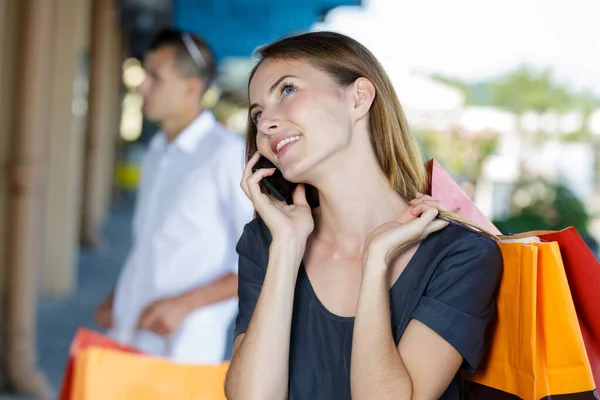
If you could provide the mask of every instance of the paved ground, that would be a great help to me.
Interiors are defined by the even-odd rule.
[[[64,299],[58,299],[46,298],[40,299],[38,311],[38,335],[39,365],[57,390],[60,386],[70,342],[77,328],[83,326],[97,329],[93,322],[93,311],[114,285],[131,244],[130,235],[130,230],[132,211],[131,203],[115,205],[105,227],[104,232],[107,242],[106,249],[98,252],[84,250],[80,251],[79,266],[79,286],[77,292],[71,297]]]

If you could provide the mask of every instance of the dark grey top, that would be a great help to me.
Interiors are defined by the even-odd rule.
[[[502,257],[498,245],[490,239],[458,225],[451,224],[444,229],[429,236],[423,241],[403,272],[390,290],[392,333],[397,344],[411,319],[417,319],[435,331],[460,352],[464,359],[464,366],[472,371],[477,367],[486,349],[486,329],[495,309],[495,296],[502,272]],[[291,334],[289,365],[289,400],[350,399],[350,363],[354,318],[337,316],[326,309],[316,296],[303,266],[301,264],[296,285]],[[237,246],[239,257],[239,313],[236,321],[235,336],[246,332],[265,277],[271,240],[269,230],[261,219],[257,218],[246,226]],[[461,393],[458,374],[440,399],[459,399]]]

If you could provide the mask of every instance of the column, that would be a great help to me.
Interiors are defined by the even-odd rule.
[[[48,132],[48,119],[50,108],[51,69],[53,57],[53,31],[55,0],[20,0],[21,11],[20,28],[17,36],[19,53],[15,95],[14,122],[11,138],[9,165],[9,207],[7,255],[7,280],[6,337],[5,350],[7,379],[18,392],[33,395],[40,400],[50,398],[50,388],[43,374],[37,369],[36,348],[36,298],[41,247],[43,207],[45,194],[45,169]]]
[[[63,296],[70,295],[77,285],[77,276],[81,199],[81,185],[83,172],[85,104],[81,104],[81,92],[86,76],[85,58],[88,45],[86,40],[91,20],[89,0],[56,0],[56,18],[54,42],[54,69],[51,94],[50,133],[47,196],[41,289],[44,294]]]
[[[118,112],[120,105],[119,96],[120,74],[119,64],[121,43],[118,39],[117,14],[112,1],[92,0],[92,8],[93,18],[91,36],[90,71],[90,89],[83,190],[81,240],[84,245],[98,247],[102,242],[99,231],[104,221],[111,197],[112,175],[118,129]]]
[[[10,113],[7,106],[8,100],[9,81],[5,75],[7,69],[5,65],[12,60],[4,43],[7,38],[12,36],[8,30],[12,28],[6,19],[7,15],[7,0],[0,0],[0,52],[3,56],[0,62],[0,120],[5,122],[0,128],[0,210],[6,210],[7,194],[7,182],[6,170],[8,151],[8,133],[7,124]],[[0,258],[0,321],[4,321],[5,297],[5,272],[6,266],[4,260]],[[5,254],[5,236],[6,215],[4,212],[0,212],[0,254]],[[0,364],[0,393],[2,389],[2,384],[5,380],[4,375],[4,367]],[[0,334],[0,356],[3,360],[4,356],[1,352],[3,346],[4,328]]]
[[[0,127],[0,210],[6,210],[7,194],[7,181],[6,168],[3,168],[8,164],[9,132],[8,126],[11,124],[10,116],[12,115],[9,105],[10,104],[9,97],[11,90],[9,75],[12,75],[9,67],[12,62],[13,46],[8,46],[4,44],[12,35],[13,26],[8,19],[9,14],[7,11],[7,0],[0,0],[0,54],[4,55],[0,61],[0,120],[5,122]],[[3,320],[5,285],[5,265],[4,260],[0,259],[0,320]],[[5,238],[6,220],[6,214],[0,211],[0,238]],[[5,241],[0,239],[0,254],[5,254]]]

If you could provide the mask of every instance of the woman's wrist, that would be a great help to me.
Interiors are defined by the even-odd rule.
[[[306,240],[294,237],[279,238],[274,238],[269,249],[269,258],[271,259],[276,258],[285,263],[291,263],[298,268],[302,260],[306,245]]]
[[[383,276],[387,273],[388,267],[388,263],[386,262],[386,258],[385,254],[374,253],[372,252],[367,252],[363,257],[362,265],[363,271],[363,278],[367,275],[372,276]]]

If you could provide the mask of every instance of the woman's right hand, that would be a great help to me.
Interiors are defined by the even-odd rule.
[[[252,168],[261,156],[258,152],[247,163],[241,183],[241,187],[252,202],[256,210],[263,220],[269,229],[274,240],[287,242],[291,240],[296,240],[298,244],[304,246],[308,237],[314,229],[314,221],[312,215],[311,209],[306,199],[305,189],[304,184],[299,184],[294,191],[293,196],[293,204],[289,205],[284,201],[280,201],[262,192],[259,183],[263,178],[271,175],[275,172],[274,168],[257,170],[256,172],[252,172]]]

